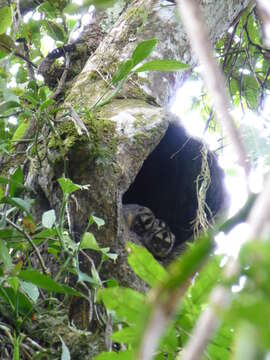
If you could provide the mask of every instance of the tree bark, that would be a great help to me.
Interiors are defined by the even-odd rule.
[[[139,286],[131,270],[126,266],[125,243],[128,237],[124,227],[121,212],[121,197],[134,179],[144,160],[158,143],[166,130],[170,116],[164,109],[168,104],[178,86],[188,77],[189,73],[169,73],[151,72],[140,76],[134,75],[125,85],[120,94],[108,104],[87,115],[87,111],[94,105],[103,94],[120,61],[128,58],[140,41],[155,37],[158,39],[158,46],[152,57],[176,59],[194,65],[187,37],[179,20],[174,12],[174,6],[162,6],[162,2],[139,0],[135,0],[125,11],[88,61],[66,97],[65,104],[71,104],[80,115],[89,131],[90,139],[78,134],[71,121],[63,120],[57,125],[58,131],[64,140],[65,156],[68,161],[68,176],[75,182],[81,184],[90,184],[89,190],[75,193],[76,202],[71,200],[71,217],[74,231],[78,238],[85,228],[91,211],[105,220],[106,226],[95,234],[101,246],[109,247],[119,255],[117,265],[108,266],[109,273],[116,277],[121,284]],[[227,30],[234,19],[247,3],[242,1],[202,1],[201,5],[213,43]],[[39,185],[54,209],[60,201],[61,194],[55,183],[55,179],[63,174],[59,164],[59,149],[52,138],[50,149],[50,160],[37,172],[30,170],[31,176]]]

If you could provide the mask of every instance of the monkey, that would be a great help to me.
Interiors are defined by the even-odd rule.
[[[202,149],[205,144],[200,140],[189,135],[178,121],[174,120],[169,123],[168,128],[160,142],[145,160],[133,182],[123,195],[122,202],[126,207],[135,204],[142,207],[138,211],[132,226],[134,232],[140,235],[144,234],[144,242],[151,251],[159,256],[159,250],[154,249],[160,239],[160,246],[168,250],[167,255],[175,249],[185,247],[185,243],[192,240],[194,236],[194,221],[197,215],[198,203],[197,186],[201,183],[202,155]],[[207,218],[210,222],[214,216],[224,210],[228,204],[228,199],[224,183],[224,172],[219,166],[216,154],[212,151],[207,150],[207,159],[210,181],[206,193],[204,210]],[[154,244],[150,245],[151,238]]]
[[[140,240],[156,258],[161,259],[167,257],[170,253],[173,248],[175,240],[175,236],[170,230],[166,223],[163,220],[156,218],[152,211],[149,208],[137,205],[138,204],[131,204],[127,205],[123,205],[123,214],[127,225],[130,231],[134,232]]]

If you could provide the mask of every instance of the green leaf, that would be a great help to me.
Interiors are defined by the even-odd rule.
[[[6,185],[9,184],[9,179],[5,177],[0,176],[0,184]]]
[[[15,45],[11,37],[5,34],[1,34],[0,37],[0,59],[11,53],[12,51],[15,47]]]
[[[11,197],[18,196],[21,192],[23,188],[23,184],[24,178],[23,172],[20,166],[19,166],[11,176],[10,179],[10,186],[9,193]]]
[[[16,293],[17,292],[19,287],[19,283],[20,283],[18,278],[15,276],[10,276],[9,278],[8,276],[7,282],[13,289]]]
[[[105,258],[107,258],[113,260],[115,262],[118,257],[118,254],[114,253],[109,253],[110,248],[101,248],[101,251]]]
[[[58,181],[62,190],[64,194],[68,194],[68,195],[82,188],[80,187],[82,186],[73,183],[70,179],[66,178],[59,178]]]
[[[44,102],[48,100],[52,100],[53,103],[54,101],[55,100],[48,98],[48,95],[50,91],[47,86],[43,86],[38,89],[38,95],[41,101]]]
[[[15,311],[15,309],[18,309],[18,313],[29,316],[33,310],[33,306],[29,299],[23,293],[19,292],[15,292],[13,288],[11,287],[4,287],[0,286],[0,297],[10,306],[13,311]]]
[[[18,71],[16,75],[16,82],[20,84],[21,84],[25,83],[28,79],[28,73],[26,69],[25,69],[21,66],[18,70]]]
[[[210,359],[218,359],[216,358],[225,359],[232,359],[232,350],[235,346],[234,341],[234,335],[235,337],[234,329],[230,321],[230,323],[226,322],[229,324],[223,324],[219,329],[217,333],[214,337],[212,341],[208,344],[206,351]],[[234,356],[233,359],[235,360]]]
[[[80,283],[81,282],[87,282],[92,285],[97,286],[99,286],[99,282],[95,280],[95,279],[91,277],[87,274],[83,272],[78,269],[76,270],[77,272],[78,280],[76,280]]]
[[[36,107],[39,105],[39,100],[36,94],[33,94],[29,92],[28,93],[24,93],[22,97],[24,99],[28,101],[28,102]]]
[[[6,286],[2,286],[2,284],[0,284],[0,296],[5,302],[5,303],[9,305],[14,312],[15,308],[15,304],[11,301],[13,300],[8,296],[8,292],[6,290],[9,288]],[[10,286],[10,288],[14,293],[14,291]]]
[[[20,107],[20,104],[18,102],[11,100],[10,101],[6,101],[1,103],[0,106],[0,113],[2,113],[2,114],[8,111],[9,110],[14,109]]]
[[[150,55],[156,46],[158,41],[157,40],[155,37],[154,39],[150,39],[142,42],[138,44],[133,53],[131,58],[133,61],[134,66],[141,62]]]
[[[62,336],[59,336],[62,344],[62,347],[61,360],[70,360],[71,358],[69,350],[64,341],[61,337]]]
[[[20,36],[24,38],[30,43],[37,47],[40,47],[40,43],[41,29],[40,30],[41,25],[40,20],[37,20],[29,19],[27,23],[21,23],[21,28],[20,26],[21,33],[20,31]]]
[[[178,335],[174,325],[172,323],[171,326],[168,327],[162,337],[160,341],[160,350],[167,353],[172,353],[177,352],[179,344],[178,343]]]
[[[45,28],[47,31],[48,35],[52,37],[54,40],[58,41],[65,42],[66,38],[65,32],[62,26],[59,24],[50,20],[43,20],[42,23]]]
[[[53,105],[55,101],[54,100],[49,98],[50,99],[47,99],[41,103],[40,108],[41,112],[42,111],[46,110],[49,106]]]
[[[83,234],[83,237],[80,245],[80,249],[90,249],[94,250],[99,251],[101,250],[96,240],[94,235],[91,233],[87,232]]]
[[[64,9],[64,13],[67,14],[74,15],[75,13],[79,13],[81,9],[81,6],[77,4],[73,3],[68,3],[66,7]],[[72,20],[68,19],[70,20],[66,23],[70,24],[68,23]],[[70,30],[70,27],[69,28]]]
[[[91,270],[92,277],[97,284],[100,284],[100,279],[98,271],[96,270],[94,266],[93,267],[92,265]]]
[[[16,334],[13,338],[13,356],[12,360],[20,360],[20,346],[22,341],[22,337],[19,335],[17,338]]]
[[[190,246],[188,250],[172,263],[170,265],[168,268],[169,278],[164,284],[164,288],[171,290],[178,288],[183,284],[199,270],[203,263],[209,256],[213,247],[213,240],[207,233],[201,237],[195,243]]]
[[[16,230],[14,229],[0,229],[0,238],[4,239],[4,240],[11,240],[15,238],[22,238],[23,235]],[[8,243],[9,245],[10,241]]]
[[[117,0],[92,0],[93,5],[97,6],[98,7],[104,8],[105,6],[105,8],[113,5],[116,1]]]
[[[114,85],[118,83],[129,75],[131,71],[134,66],[133,61],[134,60],[130,59],[126,61],[121,63],[118,68],[112,79],[112,84]]]
[[[32,202],[32,200],[25,200],[21,198],[15,197],[9,197],[5,196],[0,199],[0,203],[4,203],[9,204],[23,211],[25,211],[30,217],[30,209]]]
[[[234,79],[230,79],[230,83],[229,81],[231,96],[233,97],[237,95],[239,95],[239,83],[238,81]]]
[[[108,258],[114,261],[117,259],[118,255],[113,253],[109,253],[110,249],[111,248],[100,248],[97,242],[93,233],[87,232],[85,234],[84,232],[80,245],[80,249],[89,249],[97,251],[100,251],[103,255],[105,259]]]
[[[27,86],[28,91],[29,89],[28,93],[30,94],[30,93],[34,96],[35,96],[37,100],[39,99],[38,94],[38,86],[36,82],[34,81],[36,80],[30,80]]]
[[[52,19],[56,18],[58,13],[58,11],[56,7],[54,6],[55,4],[53,2],[47,1],[43,3],[37,8],[39,12],[43,12],[44,14]]]
[[[23,291],[32,301],[36,303],[39,297],[39,291],[37,286],[31,283],[23,281],[20,281],[20,286]]]
[[[7,80],[8,78],[8,73],[7,72],[4,68],[0,68],[0,78]]]
[[[260,39],[260,35],[258,29],[258,24],[254,19],[254,18],[250,16],[248,19],[248,33],[250,38],[253,43],[259,44],[261,43]]]
[[[263,346],[267,349],[269,348],[270,331],[267,319],[268,319],[270,315],[269,296],[265,296],[266,294],[262,291],[256,291],[256,287],[253,283],[249,283],[249,289],[239,294],[235,298],[230,310],[226,315],[226,320],[230,321],[231,325],[239,325],[245,323],[255,327],[257,334],[257,341]]]
[[[147,307],[144,295],[134,290],[128,288],[114,287],[113,288],[101,289],[98,290],[98,299],[103,301],[103,302],[108,309],[115,311],[117,315],[121,320],[126,322],[130,324],[136,324],[138,319]]]
[[[0,240],[0,261],[3,262],[4,266],[5,266],[6,270],[10,270],[12,266],[12,261],[11,256],[10,256],[8,247],[7,247],[5,242],[2,240]]]
[[[42,223],[43,227],[48,228],[46,229],[51,229],[55,223],[56,219],[55,210],[53,209],[51,210],[49,210],[43,213],[42,218]]]
[[[167,278],[167,272],[157,261],[153,256],[145,247],[139,246],[129,242],[127,245],[127,250],[129,254],[128,258],[128,262],[131,267],[136,274],[149,285],[153,287],[156,286]]]
[[[112,338],[113,341],[116,342],[128,344],[133,344],[134,342],[134,340],[137,336],[137,332],[135,327],[134,326],[130,326],[122,329],[119,331],[113,333]]]
[[[45,229],[40,232],[34,235],[33,238],[38,239],[42,239],[51,238],[57,235],[57,230],[55,229]]]
[[[188,65],[175,60],[154,60],[149,62],[148,62],[136,69],[135,68],[135,72],[154,71],[171,72],[179,71],[183,71],[189,69],[190,66]]]
[[[77,296],[81,296],[81,294],[77,291],[67,286],[63,285],[61,285],[55,281],[50,277],[46,275],[42,274],[37,271],[33,270],[24,270],[19,273],[18,277],[23,280],[30,283],[34,284],[40,288],[57,293],[61,293],[66,294]]]
[[[24,138],[24,136],[28,127],[28,122],[22,122],[17,128],[14,133],[12,137],[13,142],[14,141],[18,141]]]
[[[0,34],[1,34],[5,33],[7,29],[11,26],[12,20],[12,14],[11,7],[7,6],[5,6],[0,8]]]
[[[3,90],[2,88],[3,94],[3,96],[6,101],[13,101],[18,103],[19,101],[19,99],[12,90],[8,88],[4,88]]]
[[[106,287],[109,288],[114,287],[118,287],[119,285],[119,283],[114,278],[106,280]]]
[[[91,226],[94,222],[98,227],[99,230],[100,228],[101,227],[105,225],[105,221],[103,219],[93,215],[91,215],[89,219],[89,223]]]

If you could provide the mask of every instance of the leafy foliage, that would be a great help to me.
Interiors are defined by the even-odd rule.
[[[103,285],[98,281],[100,277],[93,272],[93,278],[81,272],[78,257],[80,250],[91,249],[101,253],[103,261],[109,258],[115,260],[117,255],[109,253],[109,249],[103,249],[99,247],[92,233],[86,232],[79,243],[75,243],[67,234],[64,229],[65,210],[61,213],[59,218],[53,209],[42,214],[42,224],[36,225],[31,213],[33,202],[29,199],[23,199],[24,179],[22,171],[20,167],[8,178],[1,177],[1,183],[9,186],[9,193],[1,198],[2,206],[1,212],[0,247],[0,310],[5,309],[6,316],[11,317],[16,333],[20,334],[31,320],[34,313],[41,313],[41,299],[42,289],[50,293],[61,294],[68,296],[85,297],[83,293],[64,284],[59,283],[57,279],[62,272],[77,274],[77,281],[81,283],[88,282],[98,287]],[[48,270],[37,246],[42,244],[49,238],[47,251],[59,260],[61,255],[66,259],[55,278],[47,275]],[[71,180],[60,178],[59,182],[63,192],[63,206],[68,200],[69,195],[74,192],[86,188],[75,184]],[[89,227],[96,223],[98,227],[104,226],[104,221],[96,216],[91,215],[89,219]],[[14,336],[14,354],[20,353],[19,349],[23,340],[19,334],[18,342]],[[40,269],[31,266],[32,250],[39,260]],[[21,225],[10,220],[11,214],[23,216]],[[62,340],[62,358],[68,358],[68,350]]]

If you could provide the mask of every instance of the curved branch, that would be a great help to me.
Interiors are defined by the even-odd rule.
[[[230,107],[230,103],[227,96],[225,88],[225,81],[222,73],[213,55],[213,52],[210,41],[208,37],[207,31],[201,19],[200,10],[196,1],[192,0],[177,0],[180,15],[187,32],[194,52],[202,68],[202,75],[204,79],[204,82],[213,100],[214,107],[217,115],[227,134],[233,146],[238,157],[239,162],[248,176],[250,167],[246,150],[235,125],[232,117],[229,112]]]

